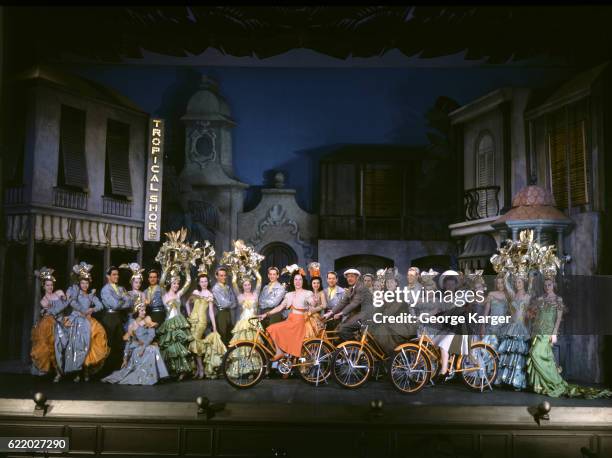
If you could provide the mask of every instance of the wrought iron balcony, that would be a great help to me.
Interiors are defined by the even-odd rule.
[[[487,186],[485,187],[479,187],[466,190],[464,194],[464,207],[466,220],[470,221],[499,215],[500,210],[499,205],[499,198],[500,186]]]
[[[126,217],[131,217],[132,213],[132,202],[127,200],[106,196],[102,196],[103,204],[103,213],[105,214]]]
[[[76,190],[58,187],[53,188],[54,206],[58,207],[81,210],[87,210],[88,198],[87,193],[81,190]]]
[[[22,186],[6,187],[4,193],[4,201],[5,205],[19,205],[24,203],[25,195],[25,186],[21,185]]]

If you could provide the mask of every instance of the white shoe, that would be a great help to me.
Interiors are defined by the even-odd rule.
[[[81,380],[80,376],[78,374],[74,379],[73,381],[76,383],[80,382]]]
[[[58,383],[61,379],[63,377],[59,374],[58,374],[54,377],[53,381],[54,383]]]

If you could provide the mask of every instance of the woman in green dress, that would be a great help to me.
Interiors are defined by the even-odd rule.
[[[181,298],[189,288],[191,281],[190,268],[185,269],[186,279],[182,288],[180,287],[181,279],[179,272],[171,272],[170,285],[169,291],[163,297],[163,302],[167,312],[166,319],[160,327],[158,332],[159,338],[159,343],[161,354],[171,374],[178,376],[179,382],[188,374],[192,373],[192,356],[188,348],[190,343],[193,339],[190,328],[190,324],[181,312]]]
[[[557,336],[564,309],[562,298],[555,293],[555,280],[549,277],[544,280],[544,295],[537,299],[533,329],[534,335],[527,363],[527,374],[528,382],[534,392],[554,397],[582,397],[589,398],[608,397],[612,396],[612,391],[579,386],[568,383],[561,377],[553,354],[552,347],[557,341]]]

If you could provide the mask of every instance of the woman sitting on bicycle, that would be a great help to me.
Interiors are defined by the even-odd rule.
[[[276,346],[276,354],[270,361],[277,361],[281,359],[285,353],[298,357],[300,356],[305,333],[305,318],[304,314],[308,312],[310,307],[314,306],[314,297],[312,291],[305,289],[305,274],[302,269],[291,272],[291,278],[289,291],[285,296],[282,302],[275,308],[259,316],[260,321],[271,315],[278,313],[286,309],[290,309],[290,313],[285,321],[268,326],[267,331],[274,342]]]
[[[434,379],[434,383],[443,383],[446,379],[448,375],[448,369],[449,353],[458,354],[465,354],[469,353],[469,349],[468,336],[469,332],[464,326],[438,325],[440,330],[436,336],[432,338],[433,343],[440,349],[440,370],[438,374]],[[440,282],[443,292],[449,291],[456,292],[459,286],[459,274],[454,271],[445,271],[440,278]],[[446,316],[455,315],[462,315],[466,313],[466,307],[457,307],[453,305],[450,310],[439,312],[436,316],[442,315]]]

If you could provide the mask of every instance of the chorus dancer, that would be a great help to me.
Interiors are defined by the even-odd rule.
[[[449,353],[465,355],[469,353],[469,333],[466,325],[452,326],[447,324],[442,326],[438,334],[432,338],[432,342],[437,346],[440,352],[440,370],[438,374],[434,379],[435,384],[443,383],[447,380],[449,367],[448,368],[449,357]],[[453,296],[457,292],[460,286],[460,277],[459,273],[453,270],[447,270],[440,276],[439,285],[443,293],[451,292]],[[457,307],[452,303],[449,309],[438,313],[437,316],[445,316],[462,315],[466,312],[463,307]]]
[[[257,316],[257,307],[261,288],[262,280],[260,272],[254,269],[254,274],[256,279],[254,288],[253,289],[251,276],[242,276],[240,279],[238,275],[232,275],[232,285],[239,304],[241,308],[241,314],[236,324],[232,330],[232,337],[230,344],[234,343],[241,340],[253,340],[256,334],[256,330],[249,321],[249,319]]]
[[[528,321],[527,312],[531,301],[530,286],[526,289],[526,283],[531,283],[530,278],[526,270],[519,270],[514,276],[514,285],[511,281],[509,274],[505,275],[505,288],[510,300],[510,306],[511,320],[509,325],[503,328],[503,332],[499,333],[499,345],[497,349],[499,357],[499,369],[495,383],[513,388],[518,391],[527,389],[526,364],[529,348],[530,332],[528,328]]]
[[[386,321],[381,323],[373,322],[370,328],[370,332],[386,355],[391,355],[397,346],[408,341],[417,335],[417,328],[416,324]],[[390,302],[385,301],[381,308],[376,311],[386,317],[392,316],[399,317],[405,314],[410,314],[410,306],[408,302],[394,300]],[[381,272],[377,272],[378,281],[384,285],[384,291],[391,291],[395,292],[399,285],[399,275],[396,268],[387,268]]]
[[[318,337],[325,328],[325,324],[321,314],[327,309],[327,302],[325,294],[322,287],[322,280],[320,276],[320,263],[314,262],[308,265],[310,277],[310,282],[313,295],[313,304],[309,309],[305,316],[306,326],[305,338]]]
[[[375,282],[374,275],[373,275],[369,273],[365,273],[362,277],[362,279],[364,286],[372,292],[374,291],[374,280]]]
[[[506,316],[510,313],[511,300],[508,289],[507,290],[503,274],[499,274],[495,280],[495,290],[490,292],[485,299],[483,315],[485,316]],[[499,343],[499,327],[486,326],[483,324],[480,330],[484,342],[490,345],[496,350],[497,350]]]
[[[272,266],[267,269],[268,284],[263,287],[258,299],[258,314],[264,314],[278,306],[284,298],[286,291],[284,285],[279,282],[280,270],[276,267]],[[276,314],[262,320],[262,325],[266,328],[270,325],[282,321],[282,314]]]
[[[129,264],[123,264],[118,267],[121,269],[129,269],[131,273],[130,281],[131,289],[128,293],[134,308],[141,304],[145,305],[146,297],[145,293],[141,290],[143,283],[143,275],[144,269],[137,263],[131,263]],[[125,331],[127,331],[133,319],[134,314],[132,313],[125,324]]]
[[[165,278],[160,279],[159,271],[155,269],[150,269],[147,277],[149,285],[145,291],[145,303],[147,307],[150,318],[160,326],[166,318],[166,311],[162,299],[163,293],[161,285],[165,283]]]
[[[123,287],[119,285],[119,268],[115,266],[111,266],[107,270],[106,274],[107,282],[101,291],[101,299],[104,309],[104,313],[101,320],[107,335],[108,342],[111,352],[106,362],[105,372],[108,373],[113,371],[120,367],[122,361],[124,346],[123,336],[125,333],[124,327],[125,317],[124,312],[133,308],[133,302],[132,298]]]
[[[191,354],[188,348],[190,343],[193,339],[189,322],[186,319],[181,312],[181,298],[187,291],[191,283],[191,275],[189,265],[185,269],[186,280],[181,289],[181,279],[180,272],[175,268],[169,273],[169,289],[163,297],[163,302],[166,309],[166,318],[159,330],[159,344],[163,358],[171,374],[177,376],[179,381],[183,380],[187,374],[192,372]]]
[[[63,321],[63,314],[68,304],[66,296],[62,290],[54,290],[56,280],[53,274],[55,269],[44,267],[34,273],[39,278],[44,294],[40,302],[40,316],[32,330],[31,337],[32,345],[31,349],[32,369],[32,375],[44,375],[55,372],[54,382],[58,382],[62,376],[59,362],[66,348],[68,336]]]
[[[76,296],[71,297],[70,304],[72,311],[65,321],[68,331],[67,345],[62,360],[62,370],[65,374],[77,372],[74,382],[89,381],[89,376],[100,369],[109,355],[110,350],[107,344],[107,337],[104,327],[91,315],[102,310],[103,305],[95,294],[95,289],[90,292],[91,276],[90,272],[93,266],[86,264],[80,264],[79,281],[79,290]]]
[[[338,303],[342,298],[344,294],[344,288],[338,285],[338,274],[334,271],[328,271],[326,277],[327,283],[327,287],[323,291],[326,298],[326,308],[325,312],[333,309]]]
[[[170,376],[159,350],[158,346],[154,341],[156,334],[155,329],[158,325],[146,314],[146,307],[143,302],[138,302],[135,307],[130,324],[124,338],[127,343],[125,347],[124,358],[121,368],[103,379],[102,382],[117,384],[136,385],[153,385]]]
[[[215,317],[218,331],[221,336],[224,345],[228,345],[231,339],[234,319],[234,312],[238,305],[233,289],[227,286],[229,271],[226,267],[222,266],[217,268],[215,274],[216,282],[212,289],[212,293],[214,297],[215,305]]]
[[[202,380],[205,376],[212,379],[218,377],[218,372],[226,349],[217,330],[214,312],[214,297],[210,290],[210,284],[206,266],[203,262],[198,268],[198,285],[186,303],[192,305],[188,320],[191,326],[191,332],[193,339],[189,344],[189,349],[196,359],[196,370],[194,378]],[[212,331],[207,337],[203,337],[210,321]]]
[[[612,397],[612,391],[605,389],[600,389],[575,385],[565,381],[561,375],[553,353],[552,346],[556,343],[560,325],[565,308],[562,297],[556,294],[556,268],[544,269],[544,294],[537,299],[534,309],[535,314],[532,332],[533,336],[527,362],[527,377],[528,383],[535,393],[541,394],[553,397],[578,397],[589,398]]]
[[[270,361],[277,361],[284,357],[285,353],[298,358],[301,354],[303,342],[306,330],[305,315],[314,304],[313,293],[305,288],[306,279],[305,272],[300,267],[290,273],[290,283],[289,290],[279,305],[273,309],[259,315],[259,319],[262,320],[272,315],[278,314],[285,310],[289,310],[288,318],[284,321],[269,325],[267,331],[274,342],[276,347],[276,352]]]

